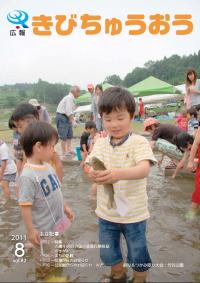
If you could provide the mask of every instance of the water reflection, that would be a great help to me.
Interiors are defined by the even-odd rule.
[[[193,179],[187,178],[178,178],[175,180],[169,177],[165,177],[158,173],[157,167],[153,167],[148,184],[149,205],[151,216],[148,225],[148,239],[150,252],[154,265],[149,275],[149,280],[156,282],[200,282],[200,221],[186,222],[184,215],[190,207],[191,194],[194,184]],[[89,197],[89,192],[90,186],[86,177],[82,174],[81,169],[77,166],[65,166],[65,174],[63,192],[66,200],[75,212],[76,218],[70,229],[67,237],[70,242],[77,245],[76,249],[72,251],[76,258],[87,258],[92,267],[82,267],[78,268],[68,267],[59,272],[59,276],[71,281],[82,282],[94,282],[98,281],[102,274],[106,273],[109,269],[100,265],[99,253],[98,249],[85,247],[89,244],[98,244],[98,228],[97,219],[94,212],[96,202]],[[28,262],[23,265],[12,262],[13,248],[13,243],[11,240],[11,234],[23,234],[25,230],[22,224],[19,207],[14,199],[5,204],[0,203],[0,252],[1,256],[0,271],[1,281],[6,282],[21,282],[34,281],[34,267],[32,257],[30,253],[27,254]],[[83,247],[79,247],[82,243]]]

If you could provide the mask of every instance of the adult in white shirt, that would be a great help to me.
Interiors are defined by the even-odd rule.
[[[65,155],[69,155],[74,153],[72,150],[71,146],[71,142],[73,137],[73,130],[72,126],[74,122],[74,113],[73,113],[75,109],[75,98],[79,97],[80,93],[80,88],[77,86],[72,86],[69,94],[62,99],[58,105],[56,113],[56,123],[59,137],[61,141],[62,154]]]

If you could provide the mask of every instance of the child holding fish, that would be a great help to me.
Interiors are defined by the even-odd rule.
[[[104,187],[99,186],[97,190],[97,204],[96,213],[99,218],[99,241],[101,246],[108,244],[109,248],[100,248],[100,256],[105,266],[111,266],[111,273],[109,277],[110,282],[122,280],[126,279],[126,269],[124,265],[120,243],[120,237],[122,233],[126,241],[128,252],[128,263],[132,268],[134,272],[133,277],[134,282],[145,282],[148,270],[151,265],[151,259],[148,251],[146,239],[146,221],[149,217],[148,205],[146,187],[146,179],[149,174],[150,168],[150,164],[156,162],[151,148],[147,140],[143,136],[136,135],[131,132],[131,122],[134,116],[135,110],[135,101],[133,96],[125,89],[118,87],[111,87],[105,91],[99,101],[99,111],[103,120],[104,127],[109,136],[97,140],[91,153],[86,160],[93,168],[89,174],[92,181]]]

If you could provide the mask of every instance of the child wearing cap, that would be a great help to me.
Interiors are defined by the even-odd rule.
[[[155,145],[157,140],[160,138],[161,139],[167,140],[169,142],[173,143],[173,137],[178,134],[182,132],[183,132],[183,130],[176,126],[171,124],[162,124],[157,120],[154,118],[146,118],[144,122],[144,131],[147,131],[152,134],[151,142],[150,143],[152,148],[154,148]]]
[[[147,118],[144,122],[144,130],[149,132],[153,135],[150,142],[151,148],[157,150],[162,153],[161,159],[158,162],[159,167],[162,162],[165,155],[167,155],[171,160],[170,164],[164,168],[166,169],[175,169],[172,177],[175,178],[178,173],[183,167],[185,163],[188,158],[188,148],[187,144],[191,146],[193,142],[192,137],[183,130],[176,126],[172,124],[162,124],[157,120],[153,118]]]
[[[160,166],[166,153],[166,156],[168,151],[172,152],[173,150],[174,158],[177,159],[181,160],[182,156],[183,155],[179,152],[174,144],[174,136],[178,135],[180,133],[184,131],[180,129],[180,128],[174,125],[170,124],[160,124],[160,123],[157,119],[153,118],[146,118],[144,122],[144,131],[146,131],[152,134],[150,144],[152,148],[162,152],[164,151],[165,154],[162,154],[162,156],[158,163]]]

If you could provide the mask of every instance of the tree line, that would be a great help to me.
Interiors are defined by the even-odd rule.
[[[191,68],[195,69],[200,77],[200,50],[196,53],[187,56],[183,56],[175,55],[170,56],[169,58],[165,57],[161,60],[153,61],[151,60],[145,63],[143,67],[136,67],[122,79],[118,75],[114,74],[106,77],[105,82],[115,85],[129,87],[141,81],[150,76],[153,76],[164,81],[173,85],[177,85],[185,83],[185,78],[187,70]]]
[[[112,85],[123,86],[127,88],[144,79],[150,76],[154,76],[173,85],[183,84],[185,80],[185,74],[189,68],[194,68],[200,76],[200,49],[198,52],[187,56],[172,55],[169,58],[165,57],[161,60],[153,61],[151,60],[145,63],[143,67],[137,67],[127,74],[123,80],[120,76],[116,74],[111,75],[106,77],[103,83],[107,82]],[[69,92],[71,85],[58,83],[53,84],[45,81],[40,78],[37,83],[19,83],[12,85],[5,85],[0,87],[0,108],[13,107],[17,104],[21,102],[26,101],[31,98],[37,98],[41,102],[46,104],[57,105],[62,98]],[[84,94],[87,91],[83,90],[80,94]]]

